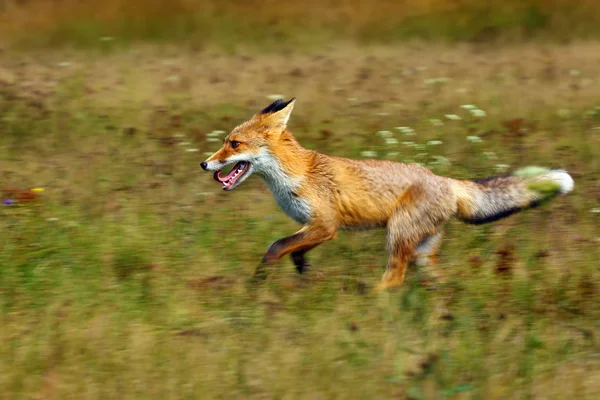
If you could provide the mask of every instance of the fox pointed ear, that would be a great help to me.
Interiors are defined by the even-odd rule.
[[[270,121],[277,125],[282,127],[286,127],[292,112],[296,98],[294,97],[288,101],[278,100],[274,102],[260,112],[260,114],[266,117]]]

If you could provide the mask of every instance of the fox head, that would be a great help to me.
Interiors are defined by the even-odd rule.
[[[278,100],[274,102],[260,112],[254,115],[251,119],[236,127],[226,136],[222,147],[205,161],[200,164],[203,169],[209,171],[216,171],[213,178],[222,184],[223,190],[229,191],[234,189],[254,173],[264,174],[272,167],[273,159],[272,149],[277,147],[277,143],[282,139],[282,135],[286,130],[287,124],[295,103],[295,97],[288,101]],[[223,168],[236,162],[230,173],[223,177],[220,175]]]

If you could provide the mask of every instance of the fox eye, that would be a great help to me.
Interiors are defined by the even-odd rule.
[[[231,143],[231,147],[235,149],[236,148],[241,144],[240,142],[236,141],[232,141]]]

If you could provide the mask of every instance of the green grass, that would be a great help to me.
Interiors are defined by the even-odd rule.
[[[599,217],[597,213],[600,170],[596,86],[585,86],[573,96],[563,88],[595,71],[585,43],[568,49],[548,47],[557,74],[549,80],[543,72],[547,62],[527,48],[490,49],[483,59],[462,48],[341,48],[324,56],[297,54],[248,60],[248,55],[192,54],[181,48],[144,49],[105,56],[79,52],[3,56],[7,71],[20,77],[4,85],[0,103],[0,189],[45,188],[35,201],[0,207],[0,393],[9,398],[247,398],[266,399],[393,398],[562,398],[593,399],[598,392],[598,320]],[[386,261],[383,231],[345,233],[311,252],[312,273],[298,277],[289,259],[270,269],[269,280],[255,288],[246,283],[269,244],[299,228],[280,212],[264,185],[254,177],[227,194],[197,164],[220,145],[217,130],[228,130],[270,102],[264,95],[281,92],[299,99],[289,126],[304,146],[359,159],[362,151],[376,151],[378,158],[424,163],[439,174],[461,178],[474,178],[530,165],[567,168],[575,178],[575,193],[499,222],[476,227],[450,222],[438,267],[445,280],[433,290],[424,284],[428,271],[410,267],[404,287],[378,296],[374,291]],[[488,113],[477,118],[459,106],[473,103]],[[379,131],[390,131],[399,144],[386,143]],[[435,87],[425,81],[442,76],[450,78]],[[417,135],[405,135],[398,126],[412,127]],[[15,199],[14,192],[4,191],[3,199]],[[574,79],[571,68],[578,68],[583,75]],[[463,119],[452,121],[445,114],[457,114]],[[521,75],[531,76],[525,88]],[[463,94],[461,88],[478,88]]]

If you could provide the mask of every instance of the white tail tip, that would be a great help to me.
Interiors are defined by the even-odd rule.
[[[572,191],[574,187],[574,182],[571,176],[564,170],[553,170],[544,175],[550,179],[560,185],[560,194],[566,194]]]

